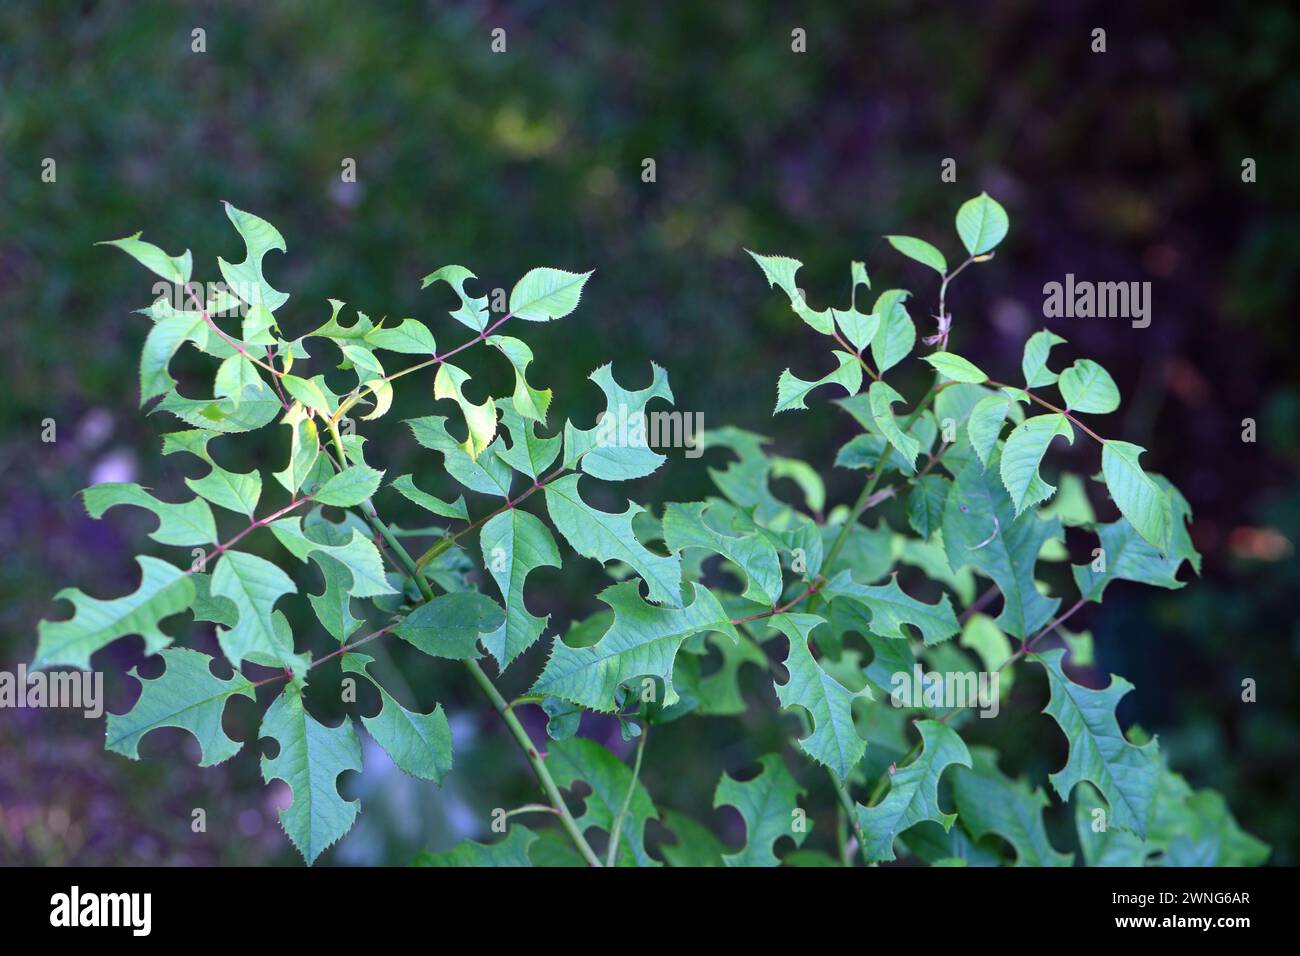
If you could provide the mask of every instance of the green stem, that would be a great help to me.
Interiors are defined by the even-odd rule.
[[[470,659],[463,662],[473,678],[489,699],[493,707],[501,716],[532,767],[543,789],[560,817],[562,824],[577,848],[591,866],[601,866],[600,861],[581,832],[540,755],[526,731],[495,686],[475,660]],[[363,509],[368,521],[385,540],[419,590],[425,602],[432,600],[435,596],[426,578],[416,567],[416,563],[408,551],[380,517],[370,499],[366,499]],[[336,425],[330,423],[329,427],[332,439],[340,455],[346,460]]]
[[[638,781],[644,752],[648,736],[648,726],[643,728],[637,744],[632,775],[628,788],[621,806],[613,822],[609,846],[605,865],[610,868],[615,866],[616,854],[621,834],[622,823],[625,818]]]

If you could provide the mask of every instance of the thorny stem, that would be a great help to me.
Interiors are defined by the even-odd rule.
[[[612,824],[610,841],[605,866],[614,867],[621,833],[622,824],[629,808],[632,797],[638,782],[643,756],[647,741],[649,730],[648,726],[643,728],[637,744],[632,775],[622,804]]]

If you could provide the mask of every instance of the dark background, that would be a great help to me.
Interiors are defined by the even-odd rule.
[[[276,223],[290,248],[266,260],[272,284],[293,294],[278,318],[291,337],[320,325],[333,295],[370,314],[423,318],[444,348],[464,338],[446,290],[420,292],[419,277],[448,262],[469,266],[486,290],[508,287],[532,265],[596,270],[578,312],[559,323],[518,330],[537,353],[532,380],[556,389],[551,423],[588,423],[603,404],[584,376],[611,357],[626,384],[644,385],[650,358],[668,367],[678,407],[773,437],[778,453],[808,460],[826,474],[832,503],[851,500],[862,477],[830,467],[852,424],[830,407],[770,417],[781,368],[811,379],[829,368],[824,346],[768,287],[742,247],[803,259],[802,284],[817,307],[847,300],[849,260],[865,259],[877,288],[911,287],[918,327],[930,331],[936,278],[885,246],[881,233],[915,233],[956,254],[952,217],[959,203],[985,188],[1006,206],[1013,226],[996,259],[955,282],[953,347],[1002,380],[1017,380],[1023,339],[1041,325],[1042,284],[1065,278],[1153,283],[1153,324],[1141,331],[1118,319],[1057,319],[1051,326],[1070,341],[1057,357],[1091,356],[1111,370],[1126,400],[1102,431],[1149,448],[1144,464],[1171,477],[1191,500],[1205,577],[1177,593],[1116,584],[1080,618],[1097,638],[1098,682],[1114,670],[1138,685],[1120,712],[1152,732],[1191,784],[1222,789],[1244,827],[1274,845],[1273,862],[1296,863],[1300,767],[1296,699],[1300,414],[1295,368],[1300,21],[1288,2],[1221,5],[1210,15],[1180,3],[788,4],[430,4],[7,3],[0,8],[0,502],[0,667],[31,659],[38,619],[67,613],[51,597],[69,583],[100,597],[130,591],[151,518],[120,510],[92,523],[74,494],[96,477],[128,478],[180,497],[181,462],[160,458],[158,436],[175,422],[138,413],[136,369],[153,278],[122,254],[91,244],[140,230],[170,253],[193,249],[196,279],[216,279],[215,256],[243,257],[221,199]],[[294,859],[249,748],[225,766],[199,771],[181,731],[155,733],[138,764],[102,752],[103,724],[58,712],[0,711],[0,860],[23,862],[283,862]],[[405,862],[415,849],[486,834],[484,809],[535,800],[530,773],[459,671],[402,656],[405,701],[443,701],[457,734],[457,770],[441,791],[415,784],[367,749],[367,774],[343,785],[366,805],[358,828],[326,861]],[[644,772],[651,791],[740,841],[734,820],[708,809],[716,776],[779,744],[769,681],[752,672],[745,683],[762,712],[665,731]],[[1001,728],[1006,768],[1041,779],[1064,760],[1038,683],[1026,677]],[[370,458],[392,474],[436,472],[399,419],[432,412],[431,376],[400,381],[393,413],[367,428]],[[557,625],[594,610],[595,565],[570,557],[563,571],[534,574],[529,600]],[[681,459],[628,489],[640,501],[688,500],[710,492],[704,462]],[[140,642],[130,639],[97,656],[115,712],[129,706]],[[250,437],[242,466],[281,464],[282,428]],[[463,365],[499,392],[508,385],[502,362],[469,353]],[[507,673],[506,691],[522,690],[541,662],[537,648]],[[1090,475],[1096,452],[1081,442],[1055,460]],[[184,382],[201,388],[206,362],[193,354],[174,363]],[[236,700],[231,719],[250,736],[256,710]],[[915,400],[924,378],[910,371],[895,383]],[[617,729],[591,723],[587,729],[621,751]],[[506,28],[508,53],[489,52],[492,28]],[[209,832],[190,833],[192,808],[206,808]],[[1245,677],[1259,681],[1259,703],[1239,701]],[[808,53],[790,52],[792,28],[807,30]],[[1107,53],[1089,51],[1094,27],[1107,29]],[[957,159],[957,183],[939,181],[944,157]],[[206,29],[207,53],[190,52],[192,28]],[[358,183],[339,181],[345,157],[357,160]],[[1242,158],[1257,160],[1258,182],[1242,183]],[[43,158],[57,160],[57,183],[40,181]],[[1245,417],[1258,420],[1258,442],[1240,440]],[[39,441],[45,418],[58,423],[57,443]],[[657,183],[640,180],[645,157],[657,161]],[[196,626],[185,642],[207,648],[211,635]]]

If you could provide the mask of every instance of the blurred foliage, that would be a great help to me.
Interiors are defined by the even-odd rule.
[[[150,290],[128,258],[91,244],[137,231],[171,251],[193,247],[199,279],[215,278],[214,257],[241,253],[218,202],[223,198],[276,222],[290,246],[267,270],[293,297],[280,314],[290,336],[319,325],[332,295],[376,316],[419,316],[454,343],[446,292],[419,292],[419,276],[450,261],[473,268],[486,290],[509,286],[533,263],[597,271],[577,316],[529,338],[562,417],[590,420],[598,396],[584,376],[609,358],[638,385],[650,357],[669,367],[679,407],[774,437],[779,452],[827,468],[851,421],[806,413],[769,418],[778,371],[814,372],[820,348],[756,275],[741,247],[797,255],[814,304],[847,297],[843,261],[864,258],[876,282],[907,281],[923,328],[934,280],[876,238],[887,228],[944,238],[957,202],[985,187],[1007,204],[1014,226],[997,262],[964,280],[952,299],[955,346],[988,370],[1014,371],[1023,337],[1037,326],[1042,284],[1064,276],[1153,282],[1154,324],[1139,332],[1116,320],[1062,320],[1055,330],[1111,370],[1127,400],[1113,430],[1151,449],[1147,461],[1182,486],[1194,508],[1207,578],[1172,596],[1116,586],[1090,620],[1100,669],[1125,673],[1139,688],[1120,712],[1158,734],[1191,784],[1222,789],[1244,827],[1274,844],[1273,862],[1300,862],[1294,805],[1300,794],[1295,541],[1300,540],[1300,385],[1294,372],[1300,231],[1294,163],[1300,105],[1300,21],[1283,0],[1195,17],[1173,0],[1139,5],[987,3],[970,12],[919,11],[903,0],[864,5],[439,3],[435,4],[84,2],[0,6],[0,368],[5,400],[0,406],[0,666],[30,658],[35,625],[60,581],[100,594],[130,589],[132,524],[89,521],[73,494],[97,475],[129,474],[165,493],[180,472],[157,454],[163,419],[138,414],[135,364]],[[0,860],[67,862],[249,862],[290,859],[251,759],[200,772],[171,761],[136,764],[101,754],[102,725],[64,714],[0,713]],[[474,807],[527,802],[532,782],[489,713],[447,672],[405,672],[415,698],[443,701],[454,718],[461,773],[439,793],[392,773],[353,836],[332,856],[350,862],[405,861],[412,850],[483,832],[456,788],[475,786]],[[745,717],[710,723],[715,764],[647,773],[666,805],[703,807],[719,769],[735,770],[781,741],[750,739]],[[427,469],[398,420],[430,410],[431,380],[407,384],[368,446],[391,474]],[[557,625],[593,609],[590,567],[536,575]],[[630,491],[639,500],[682,500],[708,493],[701,462],[678,459]],[[111,710],[126,708],[128,651],[105,653]],[[1044,688],[1026,680],[1003,719],[1038,720]],[[1058,754],[1007,752],[1005,769],[1044,771]],[[256,463],[280,460],[276,429],[265,430]],[[846,501],[859,479],[838,472],[829,500]],[[192,834],[189,810],[207,807],[210,834]],[[1259,703],[1240,703],[1242,678],[1259,680]],[[467,358],[467,368],[505,388],[481,357]],[[1108,52],[1089,53],[1090,31],[1107,28]],[[1244,417],[1259,419],[1259,442],[1240,442]],[[957,159],[957,184],[939,182],[941,159]],[[507,53],[490,52],[490,30],[507,29]],[[792,28],[807,30],[808,53],[790,52]],[[1258,183],[1240,181],[1245,156],[1258,161]],[[193,28],[206,29],[207,53],[190,52]],[[594,727],[613,748],[624,749],[616,727]],[[344,159],[356,159],[358,182],[340,182]],[[57,160],[57,183],[40,180],[44,158]],[[58,442],[40,443],[43,420],[57,423]],[[160,733],[145,753],[184,744]],[[643,159],[655,159],[657,182],[641,181]]]

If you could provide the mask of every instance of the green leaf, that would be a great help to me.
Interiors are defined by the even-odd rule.
[[[612,561],[623,561],[646,581],[649,600],[678,608],[682,606],[680,556],[674,553],[667,556],[657,555],[644,547],[633,532],[632,523],[635,516],[644,512],[643,507],[629,501],[627,510],[620,515],[592,509],[581,497],[578,490],[579,475],[567,475],[547,485],[544,492],[548,512],[553,523],[574,550],[584,556],[605,563]]]
[[[230,472],[213,463],[209,474],[197,479],[185,478],[186,484],[191,490],[213,504],[247,516],[251,521],[254,517],[261,492],[262,482],[260,473],[255,470],[245,473]]]
[[[621,837],[615,860],[616,865],[648,867],[661,865],[648,854],[645,844],[645,828],[648,820],[659,817],[643,781],[637,780],[633,786],[632,769],[592,739],[576,738],[552,742],[545,762],[558,786],[568,789],[581,780],[592,790],[585,798],[583,813],[574,820],[581,831],[597,828],[611,833],[626,800],[627,810],[621,819]]]
[[[1091,360],[1079,359],[1061,373],[1057,384],[1065,401],[1067,409],[1075,412],[1103,414],[1115,411],[1120,405],[1120,394],[1113,380],[1103,367]]]
[[[312,496],[317,504],[341,507],[352,507],[360,504],[373,495],[380,485],[384,473],[364,465],[351,465],[329,478]]]
[[[371,347],[401,354],[424,355],[434,356],[437,352],[435,340],[430,330],[421,322],[412,318],[404,318],[396,327],[384,327],[382,323],[365,334],[364,341]]]
[[[985,670],[991,673],[999,671],[1013,654],[1010,641],[990,617],[980,613],[974,613],[964,623],[959,642],[961,646],[973,650],[977,655]],[[1014,667],[1001,672],[999,684],[1000,692],[1004,698],[1014,683]]]
[[[924,539],[928,539],[940,528],[947,496],[952,484],[948,479],[935,475],[926,475],[919,479],[908,494],[907,504],[909,525]]]
[[[956,216],[956,229],[963,244],[971,256],[979,256],[988,252],[998,245],[1007,234],[1009,226],[1008,217],[1003,207],[982,191],[980,195],[963,203]]]
[[[683,640],[702,631],[717,631],[736,638],[729,616],[709,590],[699,585],[690,586],[691,603],[684,607],[663,608],[647,604],[640,596],[638,582],[628,581],[606,588],[598,597],[614,611],[614,622],[596,644],[584,647],[570,647],[558,638],[553,642],[551,657],[529,693],[554,696],[603,713],[615,711],[618,686],[641,677],[658,677],[664,684],[663,706],[672,706],[679,698],[673,683],[673,665]]]
[[[505,837],[489,845],[467,840],[460,843],[450,850],[439,852],[423,851],[411,865],[419,867],[533,867],[528,851],[539,837],[525,826],[512,822]]]
[[[250,305],[261,305],[273,313],[288,300],[289,295],[276,290],[266,281],[263,271],[263,261],[266,254],[271,250],[286,251],[285,242],[278,230],[268,222],[252,214],[237,209],[228,203],[224,203],[227,215],[245,242],[247,253],[244,262],[232,264],[219,257],[218,262],[220,270],[232,293]]]
[[[1112,498],[1120,511],[1144,539],[1162,552],[1168,549],[1172,529],[1172,508],[1169,495],[1157,482],[1140,467],[1139,458],[1146,450],[1131,443],[1108,439],[1103,442],[1102,473]]]
[[[1140,536],[1125,518],[1096,527],[1103,553],[1091,562],[1072,566],[1074,580],[1084,600],[1101,602],[1104,591],[1111,581],[1119,579],[1171,589],[1183,588],[1184,582],[1177,581],[1177,573],[1184,560],[1188,560],[1199,575],[1200,556],[1195,550],[1186,531],[1186,523],[1191,517],[1190,507],[1180,493],[1170,490],[1177,545],[1166,554],[1155,548]],[[1101,569],[1095,568],[1100,560]]]
[[[491,397],[481,404],[475,404],[464,395],[463,386],[471,377],[461,369],[444,362],[439,367],[435,377],[434,392],[435,399],[453,399],[460,407],[466,421],[468,437],[460,446],[470,458],[476,460],[492,441],[496,433],[497,421],[495,403]]]
[[[812,719],[812,733],[797,741],[798,746],[813,759],[830,770],[844,783],[865,752],[867,742],[857,733],[851,705],[858,699],[869,699],[873,696],[867,687],[852,692],[827,673],[813,657],[807,643],[810,634],[818,626],[826,623],[822,617],[810,614],[788,613],[773,615],[767,622],[789,638],[789,649],[785,663],[789,676],[786,683],[774,685],[782,708],[803,707]]]
[[[500,425],[510,434],[511,442],[509,448],[499,439],[492,447],[495,455],[512,468],[536,481],[556,459],[563,444],[561,436],[539,437],[536,433],[536,422],[522,417],[510,403],[498,403],[501,418]]]
[[[177,383],[169,371],[169,364],[182,344],[189,340],[201,349],[206,347],[211,333],[200,312],[177,312],[163,296],[149,308],[141,311],[150,316],[155,323],[146,337],[141,355],[139,371],[141,407],[153,398],[170,392]]]
[[[955,572],[969,566],[993,580],[1003,595],[1003,609],[995,621],[1002,630],[1019,638],[1027,638],[1050,619],[1060,605],[1060,599],[1043,596],[1035,585],[1034,569],[1045,541],[1062,539],[1063,533],[1058,519],[1044,520],[1031,510],[1016,517],[1013,504],[999,476],[998,457],[995,452],[986,470],[978,461],[972,461],[959,471],[945,503],[942,530],[943,541],[950,566]]]
[[[889,792],[878,805],[870,807],[857,804],[855,808],[858,822],[866,837],[868,858],[872,861],[886,861],[895,859],[893,844],[898,835],[918,823],[933,821],[947,831],[957,819],[957,814],[942,812],[939,803],[938,785],[944,770],[951,764],[971,768],[971,757],[964,742],[952,729],[935,720],[921,720],[915,724],[921,735],[923,749],[913,762],[893,772]]]
[[[708,828],[682,813],[667,808],[662,815],[662,823],[676,838],[676,843],[661,842],[660,849],[668,865],[675,867],[722,867],[725,848],[721,842]]]
[[[446,502],[421,490],[415,485],[413,477],[409,474],[400,476],[392,481],[389,486],[411,502],[438,516],[468,521],[468,510],[463,496],[458,497],[455,502]]]
[[[644,409],[653,398],[660,398],[671,404],[674,398],[664,369],[651,362],[652,382],[646,389],[626,390],[613,377],[612,364],[607,364],[595,370],[589,377],[607,396],[607,408],[593,429],[581,430],[566,422],[564,431],[565,445],[564,465],[570,468],[580,464],[583,471],[595,477],[611,481],[620,481],[652,474],[667,458],[651,450],[648,443],[649,429]]]
[[[964,383],[977,384],[987,381],[987,375],[972,363],[963,357],[946,351],[940,351],[921,357],[945,377],[953,381]]]
[[[237,669],[244,660],[289,671],[299,678],[305,673],[309,655],[294,655],[293,635],[283,614],[274,610],[274,605],[283,595],[297,593],[294,583],[279,567],[259,557],[242,552],[228,551],[223,554],[211,578],[211,595],[227,598],[233,602],[239,614],[237,623],[229,628],[217,628],[218,642],[231,665]]]
[[[669,550],[678,552],[688,548],[702,548],[724,556],[742,569],[747,580],[744,598],[774,606],[780,599],[783,581],[780,562],[776,549],[768,538],[756,533],[736,535],[724,534],[705,521],[706,503],[670,503],[665,506],[663,522],[664,543]],[[710,509],[711,515],[722,509]]]
[[[509,302],[510,313],[517,319],[544,322],[565,317],[577,308],[583,288],[593,272],[575,273],[553,268],[534,268],[524,275],[511,291]]]
[[[477,645],[480,639],[502,627],[505,617],[500,606],[488,596],[473,591],[463,591],[440,595],[414,609],[393,631],[396,635],[430,656],[458,660],[473,659],[479,656]]]
[[[180,648],[160,650],[166,669],[160,677],[151,679],[142,678],[135,667],[128,673],[141,682],[141,694],[130,710],[120,715],[110,713],[107,720],[106,749],[134,760],[139,758],[138,749],[141,739],[152,730],[163,727],[177,727],[189,731],[198,741],[201,751],[200,767],[217,765],[235,755],[243,744],[232,739],[222,729],[222,718],[226,703],[235,694],[255,700],[254,684],[237,671],[230,679],[213,676],[210,666],[213,659],[196,651]]]
[[[410,711],[400,705],[366,670],[374,659],[365,654],[350,652],[343,655],[342,672],[359,674],[371,680],[381,695],[380,711],[372,717],[362,716],[361,720],[366,729],[400,769],[414,777],[439,783],[452,768],[452,735],[445,711],[437,705],[429,715]]]
[[[1108,816],[1108,806],[1096,789],[1085,782],[1075,788],[1075,812],[1076,830],[1085,865],[1092,867],[1142,867],[1157,848],[1128,830],[1102,825]]]
[[[769,283],[769,287],[779,287],[788,297],[793,311],[807,324],[815,330],[827,336],[834,332],[834,322],[830,310],[815,310],[809,307],[802,292],[797,284],[796,273],[802,266],[801,261],[781,256],[765,256],[746,250],[760,267]]]
[[[291,495],[296,495],[316,465],[320,452],[320,446],[316,424],[302,405],[295,403],[281,421],[291,428],[289,460],[286,468],[272,475]]]
[[[32,666],[38,669],[60,664],[88,670],[91,655],[120,637],[135,634],[143,636],[145,655],[156,654],[173,640],[160,631],[160,620],[188,609],[195,598],[194,584],[186,574],[167,563],[152,557],[142,556],[136,558],[142,573],[141,584],[135,592],[116,599],[106,600],[90,597],[77,588],[66,588],[55,594],[55,600],[66,600],[74,604],[74,615],[65,621],[41,620],[38,625],[38,644]]]
[[[1063,673],[1061,661],[1065,650],[1056,649],[1029,657],[1041,663],[1048,675],[1050,698],[1044,712],[1056,719],[1067,739],[1069,754],[1065,768],[1048,776],[1051,784],[1063,800],[1068,800],[1075,785],[1084,779],[1097,787],[1111,807],[1110,825],[1133,830],[1140,836],[1146,836],[1153,811],[1159,766],[1155,740],[1139,746],[1130,743],[1121,732],[1115,712],[1118,703],[1134,686],[1115,674],[1106,690],[1094,690],[1074,683]]]
[[[552,534],[538,518],[517,508],[510,508],[483,524],[480,537],[484,565],[496,584],[505,602],[505,616],[499,627],[482,637],[483,646],[497,661],[502,672],[540,637],[550,616],[537,617],[530,613],[525,603],[524,590],[527,577],[537,567],[561,568],[561,556]]]
[[[500,350],[510,362],[515,372],[516,384],[513,396],[513,404],[518,413],[525,418],[544,423],[551,400],[552,394],[550,389],[536,389],[529,385],[526,379],[527,366],[533,361],[533,352],[521,339],[502,335],[493,335],[485,341]]]
[[[1057,374],[1049,370],[1046,365],[1049,354],[1054,345],[1066,343],[1065,339],[1047,330],[1039,330],[1027,340],[1022,357],[1022,367],[1027,389],[1051,385],[1058,381]]]
[[[793,409],[807,409],[804,399],[812,390],[822,385],[837,384],[843,387],[850,396],[858,392],[862,384],[863,372],[861,364],[856,356],[837,350],[832,353],[839,364],[836,370],[815,381],[807,381],[794,376],[788,368],[783,371],[778,379],[777,399],[773,414]]]
[[[945,593],[936,604],[928,604],[911,597],[901,590],[894,575],[884,586],[869,586],[858,584],[851,579],[848,571],[842,571],[822,589],[826,600],[844,599],[859,604],[871,612],[870,625],[871,632],[883,637],[906,639],[907,635],[902,629],[902,624],[910,624],[919,630],[926,645],[938,644],[959,633],[960,629],[949,598]]]
[[[138,232],[131,236],[116,240],[98,242],[96,245],[109,245],[119,248],[160,277],[174,284],[183,286],[189,284],[192,274],[192,255],[188,249],[179,256],[170,256],[157,246],[139,239],[143,232]]]
[[[945,257],[937,248],[927,241],[915,237],[900,235],[887,235],[883,237],[900,253],[933,269],[941,275],[947,274],[947,265]]]
[[[352,527],[341,533],[342,541],[328,542],[311,538],[304,529],[302,519],[296,515],[272,521],[268,526],[277,539],[295,557],[303,562],[325,555],[343,565],[351,575],[352,581],[349,592],[353,597],[362,598],[397,593],[388,582],[382,558],[371,539]]]
[[[789,837],[797,847],[802,845],[812,827],[812,821],[805,818],[797,800],[805,791],[790,774],[779,755],[767,754],[759,759],[760,772],[754,777],[741,783],[723,772],[716,788],[713,803],[715,808],[727,805],[734,807],[745,821],[746,843],[737,853],[723,854],[725,865],[736,867],[773,867],[781,864],[775,853],[775,844],[783,837]]]
[[[280,749],[274,758],[263,757],[260,763],[264,782],[282,779],[292,790],[292,805],[278,813],[282,827],[294,845],[310,865],[321,853],[350,830],[359,812],[359,801],[345,801],[340,797],[337,787],[338,776],[346,771],[362,770],[360,744],[351,719],[345,718],[339,726],[329,727],[317,721],[305,711],[300,684],[289,683],[271,705],[262,721],[259,736],[274,738]]]
[[[421,284],[421,290],[439,281],[444,281],[451,285],[461,301],[461,308],[450,313],[453,318],[475,331],[481,332],[485,330],[489,322],[488,302],[487,297],[473,297],[464,289],[465,281],[477,277],[463,266],[449,265],[425,276]]]
[[[996,394],[980,400],[971,410],[967,423],[967,431],[971,444],[981,462],[986,468],[993,450],[996,446],[1001,430],[1013,401],[1004,395]]]
[[[916,335],[915,325],[906,311],[905,301],[909,294],[906,290],[893,289],[882,293],[877,299],[872,312],[880,318],[880,329],[871,340],[871,350],[879,375],[883,374],[907,356],[915,345]]]
[[[106,510],[117,505],[131,505],[151,511],[159,520],[158,528],[148,536],[162,544],[184,547],[217,543],[217,533],[215,519],[208,503],[199,497],[183,503],[160,502],[136,483],[103,483],[88,488],[82,493],[86,509],[92,518],[100,519]]]
[[[1074,435],[1073,427],[1063,414],[1051,413],[1026,419],[1010,433],[1001,454],[1000,475],[1015,507],[1015,514],[1018,518],[1025,510],[1050,497],[1057,489],[1039,476],[1038,469],[1048,447],[1056,436],[1064,437],[1073,445]]]
[[[895,420],[891,405],[905,401],[904,397],[885,381],[874,381],[868,391],[868,399],[873,420],[878,430],[901,455],[911,470],[915,471],[915,460],[920,450],[920,443],[914,436],[902,432]]]
[[[281,383],[290,396],[307,408],[327,418],[332,415],[333,409],[325,392],[317,382],[289,374],[283,374],[281,378]]]
[[[477,461],[471,458],[461,443],[456,441],[446,430],[446,417],[429,416],[406,420],[417,442],[423,446],[443,453],[445,470],[458,482],[476,492],[508,498],[513,478],[511,467],[501,457],[499,440],[492,445],[493,454],[481,456]]]
[[[951,775],[955,803],[963,825],[977,841],[993,833],[1008,841],[1016,853],[1016,866],[1072,866],[1073,854],[1059,852],[1050,844],[1042,813],[1050,803],[1041,788],[1032,789],[1024,782],[1010,779],[998,769],[995,752],[988,748],[978,747],[971,750],[972,768],[955,768]]]

